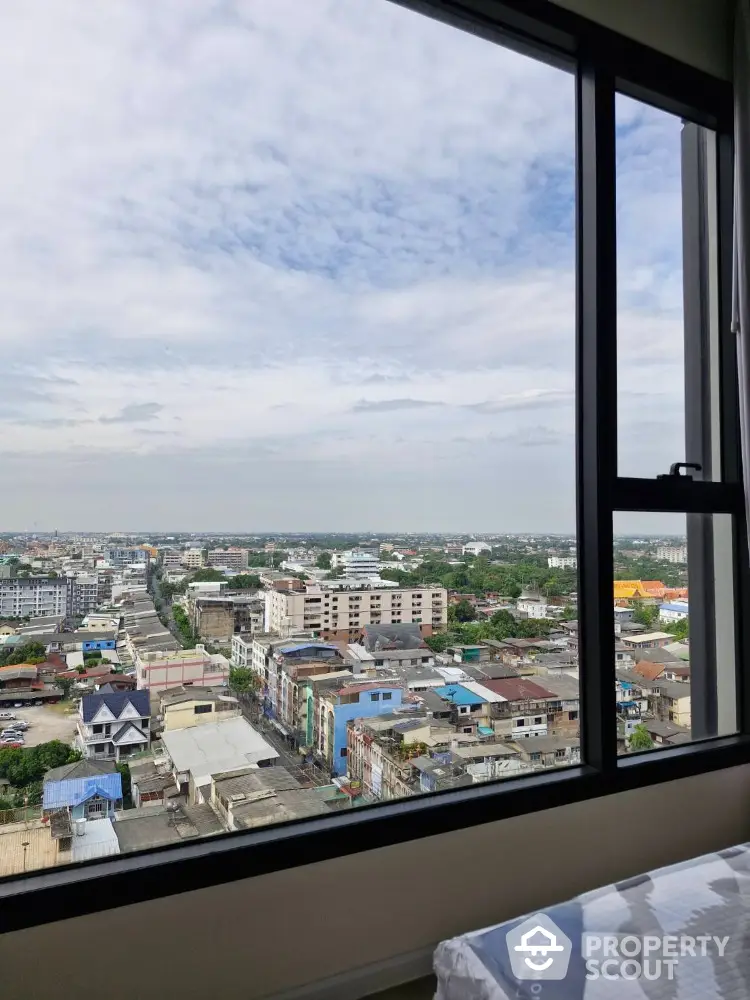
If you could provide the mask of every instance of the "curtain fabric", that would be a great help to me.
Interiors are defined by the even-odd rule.
[[[750,0],[738,0],[736,12],[734,44],[734,208],[732,328],[737,336],[737,354],[739,378],[739,398],[743,476],[746,508],[750,522],[750,261],[747,256],[750,246]]]

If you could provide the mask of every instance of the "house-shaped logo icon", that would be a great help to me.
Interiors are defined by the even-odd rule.
[[[518,980],[539,979],[561,980],[566,977],[571,951],[571,942],[555,923],[544,914],[538,914],[528,919],[507,934],[508,953],[513,973]]]

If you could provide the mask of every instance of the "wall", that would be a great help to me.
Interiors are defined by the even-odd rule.
[[[731,21],[735,0],[552,0],[556,3],[616,31],[712,74],[727,79],[731,78]]]
[[[128,954],[137,958],[139,1000],[163,1000],[164,995],[194,997],[221,995],[222,1000],[252,1000],[432,946],[441,939],[551,904],[584,890],[658,866],[750,839],[750,765],[396,846],[10,934],[0,937],[3,995],[34,1000],[90,994],[92,983],[107,982],[107,1000],[132,1000],[133,977],[111,975],[113,942],[124,942]],[[351,983],[342,994],[326,987],[321,996],[361,997]],[[179,942],[179,960],[164,961]]]
[[[380,715],[387,715],[401,707],[402,701],[402,691],[397,688],[374,688],[361,692],[358,703],[335,705],[334,742],[332,764],[333,774],[338,775],[346,774],[347,767],[347,760],[340,756],[340,751],[347,746],[347,722],[357,718],[370,718]],[[371,693],[379,695],[379,700],[373,702],[370,697]],[[392,695],[388,701],[383,700],[383,693]]]

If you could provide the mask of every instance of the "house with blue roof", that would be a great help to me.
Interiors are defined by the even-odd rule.
[[[674,602],[661,604],[659,608],[659,619],[664,622],[673,622],[683,620],[689,618],[689,606],[687,601],[678,601]]]
[[[88,694],[81,696],[77,726],[76,744],[86,758],[96,760],[108,760],[121,761],[150,747],[150,720],[151,714],[149,692],[141,690],[120,692]]]
[[[122,807],[123,792],[121,775],[116,769],[114,763],[83,760],[49,771],[45,776],[43,784],[43,816],[50,816],[64,810],[70,820],[113,819],[116,811]]]

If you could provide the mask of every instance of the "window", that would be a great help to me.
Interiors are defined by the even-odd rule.
[[[543,687],[554,682],[523,637],[544,638],[575,617],[581,628],[562,645],[582,679],[561,752],[527,754],[538,766],[520,796],[513,782],[461,784],[434,806],[438,824],[460,800],[461,818],[530,807],[536,773],[570,759],[580,737],[587,778],[563,767],[545,777],[566,800],[749,758],[740,739],[750,723],[736,671],[746,632],[744,526],[736,443],[735,359],[726,321],[727,89],[636,46],[611,47],[572,27],[547,31],[543,4],[524,15],[524,54],[486,40],[499,5],[483,4],[482,38],[380,0],[326,5],[326,17],[289,19],[263,0],[245,0],[251,26],[208,13],[199,25],[177,5],[167,90],[139,68],[165,59],[151,21],[134,14],[133,37],[121,38],[92,4],[90,31],[74,24],[76,63],[60,114],[61,64],[48,60],[33,18],[19,15],[0,44],[29,55],[15,82],[34,130],[8,124],[10,184],[0,190],[15,280],[3,323],[3,361],[22,372],[33,356],[56,392],[30,393],[13,411],[13,449],[4,466],[29,523],[98,522],[104,509],[114,524],[154,523],[153,544],[178,547],[197,568],[204,547],[250,549],[248,564],[274,584],[269,615],[283,647],[308,642],[299,625],[319,630],[321,605],[340,606],[325,568],[312,583],[265,576],[283,564],[304,577],[319,553],[388,544],[409,554],[382,574],[398,586],[385,595],[402,636],[448,631],[433,644],[470,647],[482,636],[516,640],[522,676]],[[350,693],[340,676],[312,682],[304,720],[283,713],[287,668],[280,662],[259,704],[241,719],[272,747],[284,726],[318,749],[316,785],[354,777],[345,749],[347,726],[379,715],[379,701],[404,700],[405,692]],[[429,742],[473,731],[467,713],[502,741],[533,735],[545,716],[514,718],[493,704],[462,704],[461,679],[424,692],[434,722]],[[671,641],[633,638],[651,600],[648,586],[618,595],[617,583],[666,581],[685,578],[690,617],[682,617],[679,594],[659,598],[668,636],[690,629],[689,682],[678,663],[667,678],[645,676]],[[205,517],[207,531],[245,522],[251,493],[254,523],[283,525],[288,535],[215,538],[176,531]],[[97,472],[97,493],[39,490],[34,462],[63,485],[71,468]],[[416,794],[395,819],[373,808],[367,819],[393,843],[404,813],[422,830],[426,815]],[[332,830],[359,810],[336,812],[303,780],[299,814],[318,810]],[[125,96],[100,82],[101,53],[124,71]],[[363,598],[345,594],[349,640],[363,641],[355,622]],[[408,629],[425,596],[433,602],[432,627]],[[660,747],[656,760],[632,734],[644,720]],[[120,565],[134,556],[114,536],[103,546]],[[300,778],[303,756],[285,752],[277,764]],[[379,644],[378,683],[398,685]],[[432,530],[461,522],[472,533],[458,539]],[[366,767],[389,745],[374,731]],[[691,463],[688,476],[659,479],[676,462]],[[195,485],[227,481],[231,491],[195,493]],[[481,469],[479,481],[444,474],[445,469]],[[490,678],[478,679],[513,694],[513,678]],[[546,712],[556,691],[524,704]],[[333,539],[305,534],[305,523],[340,535]],[[104,392],[96,358],[113,366]],[[522,593],[488,616],[488,602]],[[381,601],[361,583],[373,615]],[[134,644],[143,630],[125,619]]]
[[[195,705],[194,708],[194,714],[210,714],[213,710],[213,705]]]

